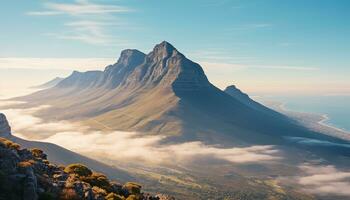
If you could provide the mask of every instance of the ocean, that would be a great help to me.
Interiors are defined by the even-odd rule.
[[[324,123],[337,128],[350,132],[350,96],[275,96],[269,99],[271,99],[284,103],[284,107],[289,110],[295,111],[302,112],[314,113],[322,115],[326,115],[328,118]]]

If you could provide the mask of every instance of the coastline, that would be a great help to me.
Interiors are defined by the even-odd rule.
[[[331,118],[326,114],[321,114],[304,112],[296,111],[292,110],[287,107],[287,103],[283,102],[284,103],[278,102],[274,102],[274,104],[270,107],[269,105],[269,107],[290,117],[308,128],[322,133],[325,134],[349,141],[350,141],[350,132],[348,131],[335,126],[335,125],[327,123],[327,122]]]

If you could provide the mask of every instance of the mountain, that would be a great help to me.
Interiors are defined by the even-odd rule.
[[[242,103],[249,107],[261,112],[264,112],[268,114],[279,114],[259,103],[250,98],[247,94],[243,92],[234,85],[230,85],[225,88],[224,92],[231,96]]]
[[[32,88],[37,89],[44,89],[56,86],[60,81],[64,79],[65,78],[57,77],[43,84],[37,86],[33,86]]]
[[[299,125],[294,121],[283,115],[267,108],[251,99],[236,88],[230,87],[224,92],[217,88],[209,82],[201,66],[187,58],[169,43],[164,41],[154,47],[150,53],[145,54],[137,50],[131,49],[122,51],[119,59],[115,64],[107,66],[104,71],[73,72],[70,76],[62,80],[55,86],[24,97],[13,99],[28,102],[27,106],[51,105],[52,106],[35,114],[49,120],[54,119],[74,120],[82,122],[94,128],[99,129],[138,131],[150,134],[162,134],[170,137],[169,141],[179,141],[200,140],[207,143],[234,144],[279,144],[284,142],[286,137],[302,137],[322,139],[339,142],[338,139],[311,131]]]

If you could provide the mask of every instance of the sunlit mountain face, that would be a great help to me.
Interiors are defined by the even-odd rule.
[[[57,199],[116,200],[205,200],[209,199],[280,200],[348,200],[350,183],[350,105],[349,56],[350,49],[349,0],[330,1],[261,0],[239,1],[216,0],[164,1],[160,0],[146,1],[51,0],[47,1],[1,1],[0,21],[0,199],[27,200]]]

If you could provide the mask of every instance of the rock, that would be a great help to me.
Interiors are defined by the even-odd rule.
[[[11,135],[11,127],[10,127],[5,115],[1,113],[0,114],[0,136],[2,137],[6,137]]]

